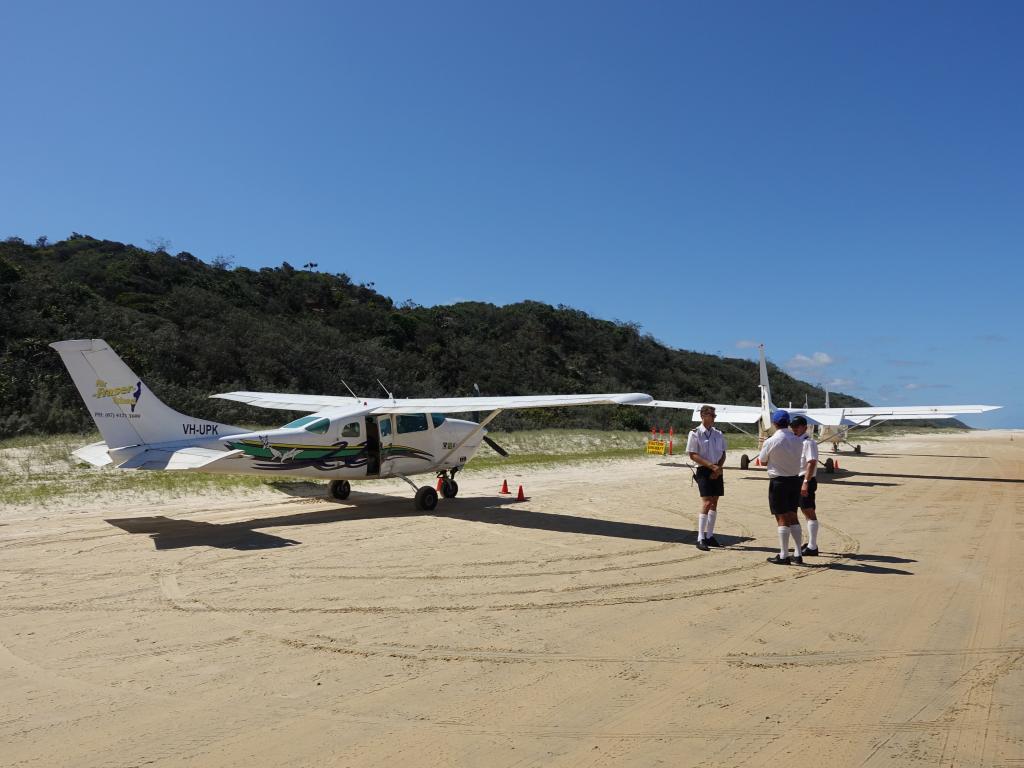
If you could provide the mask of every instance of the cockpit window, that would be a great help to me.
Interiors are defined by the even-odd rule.
[[[318,434],[322,434],[326,433],[329,427],[330,423],[329,419],[323,418],[317,420],[305,427],[306,431]]]
[[[397,417],[397,430],[399,434],[425,431],[428,429],[427,414],[399,414]]]
[[[431,417],[434,427],[437,428],[441,426],[444,422],[446,418],[444,414],[438,413],[432,413]]]
[[[305,426],[317,420],[317,417],[313,416],[305,416],[288,423],[283,426],[284,429],[291,428],[297,428]]]
[[[379,423],[379,431],[381,437],[386,437],[391,435],[391,418],[381,418],[378,423]]]
[[[341,432],[341,437],[360,437],[360,426],[359,422],[351,422],[344,425]]]

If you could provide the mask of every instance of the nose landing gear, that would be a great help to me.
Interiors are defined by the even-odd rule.
[[[447,471],[440,471],[437,475],[441,482],[440,488],[442,496],[447,499],[454,498],[457,496],[459,488],[458,483],[454,480],[458,467]]]

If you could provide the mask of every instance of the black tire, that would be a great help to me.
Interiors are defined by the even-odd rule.
[[[441,493],[443,497],[447,499],[454,498],[457,496],[459,488],[457,482],[453,479],[446,479],[442,481]]]
[[[415,497],[415,505],[418,510],[425,511],[431,511],[436,508],[438,501],[438,496],[436,490],[432,487],[428,485],[424,485],[417,490]]]
[[[740,468],[744,470],[749,469],[750,460],[747,454],[743,454],[740,458]]]
[[[833,458],[828,458],[825,462],[825,472],[831,474],[835,472],[835,467]]]
[[[854,447],[854,451],[856,454],[860,454],[861,452],[861,447],[859,444]]]
[[[330,496],[337,500],[346,500],[349,496],[351,492],[351,486],[348,480],[335,480],[330,483],[329,490]]]

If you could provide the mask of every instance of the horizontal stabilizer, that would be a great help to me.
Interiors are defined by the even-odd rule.
[[[72,455],[94,466],[101,467],[111,464],[112,460],[108,453],[108,447],[105,442],[101,441],[80,448],[72,452]]]
[[[241,450],[229,451],[214,450],[191,446],[177,449],[171,448],[147,448],[132,456],[117,467],[123,469],[158,470],[185,470],[201,468],[219,460],[233,457],[243,454]]]

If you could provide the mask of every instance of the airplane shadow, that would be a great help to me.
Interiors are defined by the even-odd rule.
[[[820,485],[854,486],[871,487],[894,487],[900,484],[876,481],[860,481],[845,479],[840,475],[836,474],[832,474],[818,473],[817,478]],[[748,476],[741,479],[756,481],[764,479],[757,476]],[[857,472],[848,474],[852,476],[858,476],[865,473]]]
[[[895,487],[901,485],[898,483],[893,483],[873,481],[858,481],[846,479],[824,479],[819,476],[819,483],[823,485],[848,486],[871,487]]]
[[[880,458],[891,458],[896,459],[906,457],[952,458],[955,459],[989,459],[989,456],[967,455],[924,454],[916,453],[872,453],[870,454],[860,454]],[[850,454],[850,456],[856,456],[856,454]]]
[[[964,481],[995,483],[1024,484],[1024,479],[970,476],[940,475],[911,474],[903,473],[879,473],[865,472],[858,470],[853,473],[856,477],[872,477],[939,480]]]
[[[515,507],[516,501],[506,497],[475,497],[441,502],[434,511],[424,512],[412,509],[411,500],[371,493],[354,494],[362,508],[342,507],[275,517],[225,523],[173,519],[161,516],[109,519],[105,521],[129,533],[150,535],[157,550],[202,546],[241,550],[269,549],[298,545],[298,541],[258,530],[263,529],[406,517],[434,517],[563,533],[601,536],[666,543],[695,544],[697,534],[691,530],[595,518],[533,511]],[[726,544],[748,541],[749,537],[718,536]]]
[[[873,487],[878,486],[895,486],[900,484],[877,481],[852,481],[844,478],[849,477],[867,477],[960,481],[977,482],[1024,484],[1024,479],[970,476],[914,474],[893,472],[889,473],[869,472],[858,470],[848,471],[844,469],[831,474],[819,472],[816,476],[820,484],[829,484]],[[748,476],[741,478],[745,480],[757,480],[761,479],[758,475]]]

